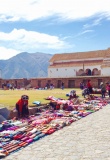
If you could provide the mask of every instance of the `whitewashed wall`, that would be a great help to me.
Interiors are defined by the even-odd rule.
[[[104,67],[106,68],[102,68],[101,74],[102,73],[101,75],[106,76],[110,76],[110,67]]]
[[[76,68],[70,67],[63,67],[61,68],[49,68],[48,71],[48,77],[51,78],[57,78],[60,77],[58,78],[63,77],[71,77],[76,76]]]
[[[76,75],[76,71],[79,71],[79,69],[83,69],[83,67],[79,66],[81,67],[69,67],[55,68],[48,68],[48,77],[51,78],[63,78],[66,77],[64,78],[69,77],[75,77]],[[84,66],[84,70],[88,69],[88,68],[92,70],[95,68],[98,68],[96,69],[101,70],[100,65],[96,65],[94,66]]]

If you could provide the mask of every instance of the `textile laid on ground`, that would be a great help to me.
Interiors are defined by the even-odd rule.
[[[72,104],[73,109],[72,111],[62,110],[56,110],[44,109],[35,116],[36,115],[33,115],[28,118],[26,118],[18,120],[13,119],[4,121],[0,124],[0,158],[9,155],[9,154],[22,148],[23,147],[25,147],[31,143],[38,140],[43,137],[47,135],[49,135],[58,130],[64,127],[69,125],[74,122],[98,110],[103,108],[107,103],[107,101],[100,98],[96,98],[98,99],[90,100],[86,100],[82,102],[79,104],[73,104],[69,102],[71,104]],[[50,97],[53,98],[51,99],[61,104],[66,102],[64,100],[60,100],[55,98]],[[68,102],[67,100],[66,103]]]

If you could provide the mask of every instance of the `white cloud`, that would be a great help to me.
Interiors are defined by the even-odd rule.
[[[29,52],[34,53],[37,51],[44,51],[48,49],[52,49],[57,50],[64,48],[68,48],[68,44],[66,44],[64,40],[62,40],[58,37],[57,36],[53,36],[46,34],[33,31],[28,31],[24,29],[19,29],[21,30],[14,29],[12,32],[8,33],[0,32],[0,44],[2,47],[0,49],[0,53],[7,52],[6,56],[4,56],[4,58],[9,57],[8,55],[12,56],[15,52],[16,55],[19,50],[19,53],[25,51]],[[6,45],[6,50],[5,48]],[[12,50],[12,54],[11,52]]]
[[[87,34],[95,31],[93,30],[87,30],[83,31],[74,36],[74,38],[79,37],[85,34]]]
[[[109,6],[110,1],[108,0],[0,0],[0,21],[13,21],[24,20],[29,21],[34,20],[40,18],[44,18],[49,16],[56,15],[61,17],[64,19],[75,19],[86,18],[94,15],[100,13],[105,13],[105,15],[109,20],[110,14],[110,4]]]
[[[100,17],[99,18],[94,20],[90,23],[88,24],[86,24],[82,27],[85,29],[90,28],[94,26],[101,25],[101,20],[104,18]]]
[[[16,50],[10,48],[0,47],[0,58],[1,60],[5,60],[10,58],[14,56],[20,52]]]
[[[0,23],[4,22],[11,21],[11,22],[24,20],[25,21],[31,21],[36,19],[47,18],[50,16],[59,16],[58,20],[77,20],[87,18],[96,15],[100,14],[99,19],[97,19],[90,24],[86,24],[83,29],[86,31],[81,32],[74,37],[77,37],[90,32],[93,32],[93,30],[87,30],[88,27],[92,26],[99,25],[101,20],[106,17],[109,21],[110,19],[110,9],[109,0],[0,0]],[[68,46],[70,45],[65,41],[70,41],[67,39],[71,38],[75,38],[71,36],[70,38],[68,35],[60,36],[54,36],[43,33],[41,33],[33,31],[28,31],[24,29],[13,29],[11,32],[7,33],[1,31],[0,34],[0,59],[7,59],[17,54],[18,53],[25,51],[33,53],[37,51],[45,52],[46,51],[56,51],[60,52],[65,51],[73,47],[74,45],[72,41],[72,46]],[[7,24],[6,22],[5,25]]]

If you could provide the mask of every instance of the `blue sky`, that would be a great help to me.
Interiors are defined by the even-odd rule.
[[[33,53],[40,52],[54,54],[59,53],[84,52],[84,51],[99,50],[110,48],[110,0],[0,0],[0,59],[8,59],[22,52],[26,52]]]

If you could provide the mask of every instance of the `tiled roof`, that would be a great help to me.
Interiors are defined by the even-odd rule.
[[[78,60],[84,59],[95,58],[106,57],[107,51],[108,50],[96,50],[98,51],[93,51],[83,52],[69,53],[56,54],[54,55],[53,56],[50,60],[49,62],[61,61],[62,59],[62,61],[65,60],[74,60],[78,59],[76,60],[80,59]]]
[[[73,67],[85,65],[86,66],[90,66],[101,65],[103,61],[99,60],[95,60],[97,61],[88,61],[82,62],[84,61],[80,62],[81,61],[76,62],[72,62],[60,63],[54,63],[47,68],[53,68],[60,67],[58,68],[63,67]]]

